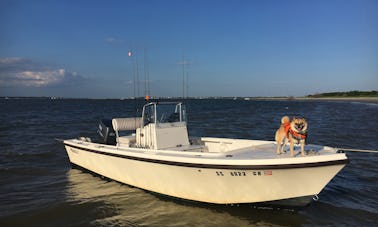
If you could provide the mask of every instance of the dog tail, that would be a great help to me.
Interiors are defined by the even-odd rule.
[[[281,123],[284,124],[289,124],[290,122],[290,118],[287,116],[283,116],[281,120]]]

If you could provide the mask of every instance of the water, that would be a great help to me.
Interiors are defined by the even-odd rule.
[[[0,99],[0,226],[13,226],[18,225],[31,226],[302,226],[315,225],[376,226],[378,222],[378,154],[364,153],[348,153],[351,162],[335,177],[319,195],[320,200],[300,210],[274,209],[249,205],[237,206],[221,206],[182,201],[158,195],[112,181],[81,170],[71,168],[63,145],[53,138],[72,138],[80,136],[96,137],[98,119],[117,117],[134,117],[136,105],[134,101],[102,100]],[[352,148],[378,150],[378,104],[371,103],[300,101],[255,101],[233,100],[191,100],[186,103],[189,111],[189,132],[191,136],[206,136],[273,140],[275,132],[283,115],[305,116],[310,123],[308,139],[310,143]]]

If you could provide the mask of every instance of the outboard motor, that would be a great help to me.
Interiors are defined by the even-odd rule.
[[[112,125],[112,120],[107,119],[103,119],[99,121],[98,131],[97,129],[97,131],[103,140],[104,143],[110,145],[115,145],[116,143],[116,139],[115,132]]]

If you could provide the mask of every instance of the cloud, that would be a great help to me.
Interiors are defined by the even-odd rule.
[[[39,72],[27,71],[20,72],[15,74],[12,80],[9,81],[11,85],[17,85],[30,86],[41,87],[59,83],[59,82],[63,80],[65,74],[65,70],[63,69],[60,69],[56,70],[43,71]]]
[[[76,72],[71,72],[63,68],[57,68],[46,64],[42,64],[25,58],[14,57],[12,58],[0,58],[0,87],[45,87],[63,85],[72,85],[81,83],[86,80]]]
[[[128,80],[124,81],[124,84],[129,85],[135,85],[133,84],[140,86],[143,85],[147,84],[148,83],[150,84],[156,82],[152,80],[146,80],[142,79],[144,80],[140,79],[142,80],[135,81],[135,84],[134,81],[135,80]],[[139,85],[136,83],[139,82]]]
[[[105,37],[105,42],[109,44],[115,45],[119,45],[124,44],[124,40],[112,37],[107,37],[106,39]]]
[[[22,58],[14,57],[10,57],[8,58],[0,58],[0,64],[3,65],[15,64],[16,62],[16,64],[23,61],[23,59]]]
[[[183,60],[178,62],[177,61],[177,65],[191,65],[192,63],[192,62],[187,60]]]

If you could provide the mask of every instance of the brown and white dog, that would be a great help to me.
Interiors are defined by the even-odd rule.
[[[301,144],[301,153],[303,157],[305,154],[304,146],[306,141],[308,124],[305,118],[297,118],[294,116],[292,121],[289,120],[291,119],[287,116],[283,116],[281,120],[281,125],[278,130],[277,130],[275,135],[275,139],[277,143],[277,149],[276,153],[279,154],[286,153],[283,149],[285,145],[289,140],[290,144],[290,155],[294,157],[294,143]]]

